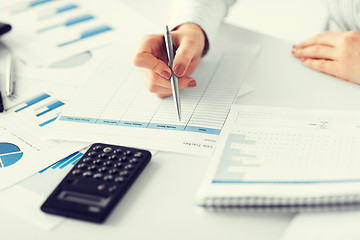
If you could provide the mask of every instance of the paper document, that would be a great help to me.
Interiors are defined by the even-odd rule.
[[[47,66],[59,60],[73,56],[83,52],[95,49],[125,38],[123,34],[126,33],[127,37],[132,39],[136,38],[140,39],[141,35],[135,35],[139,31],[150,30],[146,21],[131,8],[121,1],[111,0],[88,0],[84,1],[78,0],[47,1],[41,0],[25,1],[6,6],[0,9],[1,14],[0,20],[11,24],[13,28],[11,32],[2,38],[3,42],[9,47],[16,57],[22,59],[26,64],[40,66]]]
[[[210,155],[215,145],[217,137],[221,130],[232,104],[237,96],[247,70],[259,49],[258,46],[244,45],[241,51],[233,53],[225,53],[222,57],[206,58],[201,62],[193,76],[197,81],[197,87],[189,89],[185,89],[180,92],[182,115],[180,122],[177,117],[172,97],[160,99],[147,91],[137,68],[133,67],[130,62],[119,62],[116,51],[103,66],[99,66],[94,75],[82,88],[78,95],[64,111],[52,127],[49,135],[51,138],[80,141],[104,141],[124,145],[130,145],[136,147],[204,155]]]
[[[7,189],[0,192],[0,208],[14,214],[27,221],[45,230],[49,230],[61,223],[65,218],[44,213],[40,209],[41,205],[65,176],[81,157],[85,151],[77,152],[55,163],[30,177]],[[27,199],[20,204],[18,201],[14,201],[14,199]]]
[[[197,197],[198,204],[202,202],[206,197],[238,198],[255,197],[266,200],[281,199],[276,203],[296,203],[309,204],[323,203],[321,199],[332,200],[340,203],[349,200],[360,201],[360,177],[359,172],[360,164],[359,160],[360,154],[360,113],[355,111],[341,111],[309,110],[269,107],[233,105],[214,155],[207,175]]]
[[[6,98],[5,104],[7,111],[1,114],[0,123],[0,189],[7,187],[33,174],[84,146],[84,144],[78,143],[68,143],[61,141],[54,141],[41,139],[43,134],[49,126],[53,123],[64,107],[67,101],[66,94],[61,94],[61,87],[52,84],[58,94],[54,94],[54,89],[46,89],[44,85],[45,83],[33,81],[29,81],[29,79],[17,79],[16,86],[16,93],[13,100]],[[63,91],[71,93],[70,89],[67,86]]]

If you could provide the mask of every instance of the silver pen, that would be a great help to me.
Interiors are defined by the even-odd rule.
[[[181,108],[180,97],[178,79],[176,75],[174,73],[172,67],[173,62],[174,58],[173,42],[172,39],[168,26],[166,26],[165,41],[167,51],[168,61],[168,65],[172,73],[171,78],[170,77],[171,82],[173,97],[175,104],[179,121],[181,121]]]
[[[11,97],[14,93],[14,77],[13,60],[11,54],[9,54],[7,59],[6,66],[5,78],[6,94],[7,97]]]

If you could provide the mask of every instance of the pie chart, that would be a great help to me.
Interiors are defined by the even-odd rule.
[[[15,144],[3,142],[0,142],[0,168],[2,168],[10,166],[14,164],[20,160],[23,155],[23,153],[18,146],[15,145]]]

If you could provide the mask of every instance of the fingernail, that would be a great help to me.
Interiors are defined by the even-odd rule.
[[[170,79],[171,75],[169,72],[165,71],[164,70],[161,74],[161,76],[167,79]]]
[[[191,88],[196,86],[196,81],[195,80],[191,80],[188,84],[188,87]]]
[[[185,70],[185,69],[184,65],[180,64],[179,64],[175,66],[174,70],[176,75],[178,76],[182,76]]]
[[[306,59],[307,58],[300,58],[300,61],[304,62]]]

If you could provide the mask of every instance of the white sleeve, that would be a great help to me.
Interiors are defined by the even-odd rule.
[[[216,33],[219,26],[223,19],[227,15],[229,7],[237,0],[174,0],[173,6],[172,8],[170,21],[169,26],[171,30],[181,24],[189,22],[194,23],[198,25],[202,28],[206,35],[209,43],[211,43]]]

